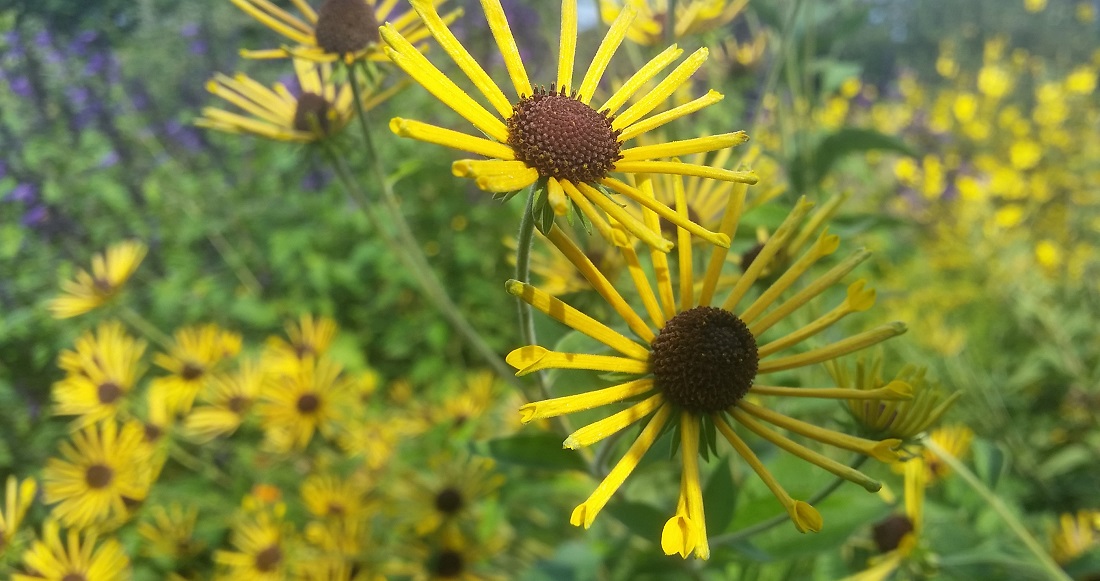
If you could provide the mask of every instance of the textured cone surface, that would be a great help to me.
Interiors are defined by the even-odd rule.
[[[611,128],[612,118],[561,92],[546,92],[540,88],[532,96],[524,97],[514,107],[513,114],[508,120],[509,144],[514,151],[517,159],[537,170],[542,177],[551,177],[576,183],[591,183],[603,179],[621,157],[617,131]]]
[[[681,312],[667,322],[651,345],[650,363],[657,386],[671,402],[686,410],[696,413],[710,413],[727,409],[744,397],[751,387],[758,369],[758,353],[755,338],[742,321],[730,312],[718,308],[700,306]]]
[[[323,134],[328,134],[329,128],[328,112],[330,107],[329,102],[319,95],[306,92],[299,97],[294,118],[294,128],[299,131],[310,132],[318,130]]]
[[[893,515],[876,524],[873,528],[872,534],[874,541],[880,552],[885,553],[897,549],[905,535],[911,533],[914,529],[912,522],[906,516],[900,515]]]
[[[319,10],[315,33],[317,43],[325,52],[344,55],[358,52],[379,41],[378,23],[372,10],[363,0],[327,0]]]

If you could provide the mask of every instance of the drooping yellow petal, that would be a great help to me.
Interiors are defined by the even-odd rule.
[[[533,91],[512,32],[499,0],[481,0],[486,19],[503,58],[507,70],[517,93],[521,98],[531,96]]]
[[[840,240],[838,236],[828,234],[827,229],[822,231],[814,245],[785,270],[783,274],[764,291],[739,317],[746,323],[750,323],[765,310],[807,270],[822,257],[832,254],[839,246]]]
[[[556,88],[564,90],[566,94],[571,94],[571,87],[577,41],[577,7],[576,0],[563,0],[561,9],[562,13],[559,43],[559,52],[557,81]]]
[[[711,243],[719,246],[728,247],[730,242],[728,237],[723,234],[712,232],[675,211],[659,201],[655,197],[614,178],[609,178],[600,179],[600,183],[625,196],[635,201],[658,216],[687,231]],[[660,231],[658,222],[658,228],[654,229],[652,224],[647,224],[655,233]]]
[[[653,340],[655,334],[629,305],[613,285],[574,242],[563,232],[555,226],[551,230],[547,237],[555,246],[578,270],[600,295],[623,319],[631,330],[640,338],[648,343]]]
[[[586,410],[622,401],[626,399],[647,393],[653,389],[653,380],[646,378],[632,381],[603,389],[526,404],[520,408],[521,422],[525,424],[535,420],[554,417]]]
[[[512,104],[497,85],[450,30],[438,13],[434,0],[412,0],[412,6],[434,38],[492,105],[501,117],[506,119],[512,115]]]
[[[698,532],[697,528],[685,512],[678,511],[675,516],[667,520],[662,530],[661,541],[662,549],[666,555],[678,554],[685,559],[694,549],[698,540]]]
[[[763,345],[758,352],[758,357],[762,358],[799,343],[827,328],[849,314],[869,309],[873,305],[875,298],[875,293],[873,289],[865,289],[866,280],[859,280],[849,286],[845,301],[818,319],[787,335]]]
[[[905,324],[900,322],[893,322],[813,350],[804,353],[760,362],[758,369],[758,374],[763,374],[801,367],[830,360],[871,346],[906,332],[907,328]]]
[[[619,248],[634,284],[638,295],[654,327],[658,329],[663,328],[665,321],[665,317],[649,282],[648,276],[639,259],[637,253],[633,247],[628,246]],[[655,256],[665,257],[665,253],[653,252]]]
[[[888,385],[874,389],[818,388],[808,388],[778,387],[753,385],[751,389],[752,394],[789,397],[802,397],[832,399],[861,399],[891,401],[903,401],[913,399],[913,389],[909,384],[901,381],[892,381]]]
[[[570,518],[571,525],[589,528],[598,514],[626,479],[658,437],[667,422],[672,410],[670,404],[660,407],[625,454],[585,502],[575,508]]]
[[[521,376],[545,369],[582,369],[595,371],[616,372],[641,375],[649,372],[648,362],[620,357],[551,351],[535,345],[515,349],[505,358],[508,363],[519,370],[516,375]]]
[[[585,183],[576,184],[581,193],[595,205],[619,222],[632,234],[651,247],[662,252],[669,252],[675,245],[662,237],[659,233],[647,228],[633,216],[628,213],[625,209],[602,192]]]
[[[827,272],[790,298],[780,304],[758,321],[749,324],[749,328],[753,335],[758,337],[775,324],[837,282],[870,256],[870,252],[862,248]]]
[[[729,410],[731,415],[740,423],[758,435],[786,451],[806,461],[816,465],[840,477],[862,486],[870,492],[877,492],[881,487],[881,483],[871,478],[865,474],[851,467],[836,461],[797,443],[759,422],[743,410],[735,407]]]
[[[620,13],[607,32],[596,52],[578,90],[578,100],[586,104],[590,102],[596,87],[599,83],[612,57],[624,38],[627,30],[637,15],[637,10],[632,6],[627,6]]]
[[[886,463],[896,462],[899,458],[898,449],[901,444],[901,440],[892,438],[879,441],[866,439],[823,428],[785,415],[743,400],[737,404],[738,408],[772,424],[794,433],[816,440],[825,444],[867,455]]]
[[[603,218],[589,199],[571,182],[567,180],[558,180],[568,198],[575,203],[577,207],[604,239],[617,246],[616,236],[614,231],[608,222]]]
[[[577,449],[589,446],[638,422],[665,403],[664,394],[658,393],[638,403],[612,415],[588,425],[570,434],[563,443],[563,447],[569,449]]]
[[[729,248],[718,246],[713,248],[703,280],[703,285],[700,292],[699,305],[704,306],[711,306]],[[734,238],[743,208],[748,186],[744,184],[737,184],[730,193],[719,229],[720,233],[725,234],[730,240]]]
[[[511,147],[501,143],[416,121],[396,117],[390,120],[389,126],[392,132],[398,136],[410,138],[488,157],[503,160],[510,161],[515,159],[514,152]]]
[[[565,216],[568,212],[568,198],[563,188],[556,178],[551,176],[547,181],[547,200],[554,212],[555,216]]]
[[[558,299],[529,284],[510,279],[505,285],[508,292],[526,302],[536,309],[577,331],[581,332],[629,357],[644,361],[649,359],[649,349],[633,341],[616,331]]]
[[[795,230],[805,215],[813,207],[813,203],[806,200],[804,195],[765,244],[751,264],[737,282],[723,302],[722,308],[731,312],[735,309],[750,287],[756,281],[763,269],[769,265],[772,259],[784,246],[787,240],[794,234]]]
[[[804,502],[794,500],[767,469],[751,449],[733,430],[721,415],[715,414],[711,416],[719,431],[766,485],[788,513],[793,523],[800,532],[819,532],[823,525],[822,517],[813,507]]]
[[[681,443],[681,451],[683,467],[681,491],[686,503],[687,512],[693,525],[697,528],[697,539],[694,552],[697,558],[708,559],[710,555],[706,529],[702,492],[699,477],[699,444],[700,418],[687,411],[682,411],[680,427]]]

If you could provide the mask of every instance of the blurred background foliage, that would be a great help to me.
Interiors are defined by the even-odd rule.
[[[754,0],[732,25],[681,42],[712,47],[712,59],[699,75],[727,98],[700,116],[697,127],[745,128],[764,149],[783,208],[802,194],[819,201],[838,191],[852,194],[831,224],[848,244],[864,244],[876,252],[867,275],[878,288],[884,318],[907,320],[912,331],[889,349],[964,394],[950,418],[974,429],[973,469],[1043,539],[1049,538],[1059,513],[1099,507],[1100,281],[1100,105],[1095,91],[1100,60],[1098,2],[1067,0]],[[257,344],[303,312],[333,317],[342,330],[338,357],[352,371],[375,370],[386,393],[398,379],[416,386],[416,399],[443,398],[476,358],[421,297],[400,263],[347,202],[329,169],[310,148],[199,131],[192,123],[209,98],[203,84],[214,72],[244,70],[265,82],[279,79],[281,68],[238,59],[238,48],[270,45],[270,33],[228,3],[15,1],[0,2],[0,426],[0,477],[45,464],[67,426],[50,415],[50,385],[61,377],[55,358],[88,326],[50,319],[44,307],[61,282],[109,244],[128,237],[148,242],[150,254],[130,285],[128,303],[163,330],[212,321]],[[499,354],[518,345],[513,303],[501,287],[513,272],[504,240],[514,235],[521,204],[500,204],[449,172],[451,155],[386,135],[382,151],[423,250],[463,311]],[[653,524],[641,497],[610,508],[621,521],[600,527],[644,531],[638,536],[573,532],[558,514],[532,506],[517,534],[542,541],[528,579],[702,578],[701,567],[662,557],[651,545]],[[781,527],[717,552],[706,571],[755,579],[844,577],[873,523],[889,514],[890,506],[846,486],[820,506],[830,526],[810,538]],[[953,579],[1038,577],[982,498],[956,478],[932,493],[928,514],[939,574]],[[510,20],[524,23],[520,47],[533,78],[549,77],[556,51],[557,3],[505,1]],[[546,467],[516,466],[501,502],[512,506],[581,496],[586,485],[568,470],[571,459]],[[722,497],[724,477],[741,483],[728,499],[728,533],[772,515],[762,483],[715,471],[712,497]],[[473,447],[511,466],[548,449],[537,436]],[[779,456],[772,469],[801,497],[809,496],[829,480]],[[373,115],[441,118],[425,92],[414,88]],[[763,207],[748,216],[733,247],[742,252],[756,243],[757,229],[774,229],[786,212]],[[501,69],[488,34],[459,29],[474,56]],[[580,43],[592,47],[603,32],[592,5]],[[808,412],[851,423],[838,406]],[[1079,579],[1100,571],[1093,558],[1076,569]],[[349,151],[351,163],[366,166],[361,152]]]

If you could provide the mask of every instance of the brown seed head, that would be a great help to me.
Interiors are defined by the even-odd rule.
[[[319,8],[315,34],[317,45],[326,52],[342,55],[358,52],[380,41],[379,25],[371,7],[363,0],[328,0]]]

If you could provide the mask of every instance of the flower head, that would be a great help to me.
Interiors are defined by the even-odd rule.
[[[539,216],[551,218],[575,207],[609,242],[626,243],[612,232],[611,222],[622,223],[626,231],[661,251],[668,251],[673,244],[643,225],[611,197],[611,192],[656,212],[661,217],[715,244],[729,246],[728,236],[705,229],[610,174],[660,174],[691,175],[735,182],[756,183],[753,172],[728,170],[675,161],[661,161],[683,155],[724,149],[747,141],[744,131],[628,148],[625,143],[664,124],[718,102],[723,97],[716,91],[658,114],[650,115],[700,68],[709,54],[705,48],[696,51],[632,105],[625,105],[683,53],[673,45],[645,65],[599,106],[592,100],[604,72],[638,12],[633,8],[625,8],[605,36],[579,86],[573,80],[577,34],[577,0],[563,0],[557,79],[548,86],[531,84],[499,0],[484,0],[483,5],[490,30],[502,54],[517,97],[510,100],[453,34],[428,0],[412,0],[413,6],[437,41],[489,103],[495,114],[459,88],[390,24],[381,29],[387,55],[417,82],[488,137],[474,136],[408,119],[394,118],[389,125],[396,134],[469,152],[491,159],[456,161],[452,168],[456,176],[473,178],[481,189],[504,195],[535,185],[540,192]],[[546,231],[545,218],[538,223]]]
[[[739,15],[748,3],[748,0],[689,0],[676,3],[675,20],[670,19],[667,9],[669,3],[664,0],[600,0],[600,17],[607,23],[612,23],[627,6],[638,11],[639,16],[627,31],[627,38],[636,43],[647,46],[663,43],[668,36],[666,28],[674,23],[673,37],[677,39],[694,34],[699,34],[726,25]]]
[[[305,448],[317,430],[327,437],[334,436],[336,422],[343,416],[350,385],[346,377],[342,377],[342,367],[326,357],[315,360],[308,360],[293,374],[270,378],[262,392],[258,410],[269,444],[280,451]]]
[[[71,436],[71,441],[62,443],[60,447],[61,458],[51,458],[47,461],[43,476],[44,501],[48,504],[55,504],[52,515],[67,526],[82,528],[128,518],[129,506],[144,500],[152,483],[153,475],[147,449],[142,445],[143,431],[138,423],[119,424],[111,419],[97,425],[88,426]]]
[[[231,532],[230,542],[236,550],[232,551],[220,550],[215,552],[214,561],[225,574],[224,579],[248,579],[254,581],[277,581],[286,578],[287,565],[288,561],[287,532],[278,515],[273,515],[266,511],[261,511],[244,518],[234,526]]]
[[[196,397],[206,385],[213,370],[226,359],[236,356],[241,348],[241,336],[234,332],[222,329],[214,324],[181,328],[174,333],[175,343],[167,353],[159,353],[154,356],[154,363],[171,374],[153,379],[150,390],[162,393],[166,404],[173,413],[185,414],[190,411]]]
[[[881,377],[882,359],[875,356],[868,364],[862,357],[856,364],[853,372],[836,362],[830,364],[829,369],[838,386],[858,390],[860,397],[848,400],[848,407],[854,418],[874,436],[909,440],[924,432],[939,420],[961,395],[959,391],[946,396],[940,387],[926,378],[926,368],[906,364],[891,381],[886,381]],[[875,394],[907,392],[912,394],[912,400],[879,399]]]
[[[0,509],[0,557],[2,557],[13,542],[23,518],[33,501],[36,490],[36,481],[32,478],[28,478],[20,482],[13,474],[7,478],[4,496],[4,502]]]
[[[147,252],[146,245],[136,241],[126,241],[111,246],[102,254],[98,254],[93,257],[91,274],[81,269],[74,280],[65,281],[62,285],[62,295],[51,300],[48,307],[54,317],[60,319],[69,318],[84,314],[101,306],[116,296],[135,271]]]
[[[150,518],[139,523],[137,529],[144,542],[143,550],[151,555],[168,557],[178,561],[185,560],[198,554],[203,548],[202,542],[193,537],[198,517],[198,510],[196,506],[185,507],[177,502],[168,506],[156,505],[149,509]]]
[[[520,409],[524,423],[629,400],[629,407],[574,432],[563,443],[567,449],[588,446],[636,423],[645,424],[636,440],[587,501],[575,508],[570,520],[575,525],[588,527],[667,426],[678,428],[683,467],[679,506],[661,534],[664,552],[709,557],[698,465],[701,430],[715,427],[772,490],[800,532],[817,531],[823,526],[820,515],[809,504],[791,498],[731,426],[730,419],[788,452],[874,491],[879,483],[776,432],[768,423],[813,440],[893,462],[900,440],[871,441],[818,427],[750,402],[745,396],[847,398],[859,392],[840,388],[795,388],[766,385],[758,377],[828,361],[905,332],[902,323],[892,323],[802,352],[779,356],[850,314],[869,309],[875,296],[862,280],[848,286],[847,296],[839,305],[807,325],[766,341],[769,331],[810,300],[832,286],[869,255],[861,250],[783,301],[779,299],[817,261],[837,250],[839,238],[824,232],[770,286],[751,301],[746,300],[755,281],[794,234],[813,204],[800,202],[721,301],[716,299],[716,287],[728,250],[715,246],[698,290],[692,268],[692,248],[685,231],[680,231],[677,299],[670,267],[664,253],[650,252],[657,285],[654,289],[631,246],[621,247],[649,322],[645,321],[569,239],[553,228],[547,238],[585,275],[597,291],[622,318],[634,337],[629,337],[524,282],[508,281],[508,291],[556,320],[608,346],[616,355],[556,352],[537,345],[524,346],[508,354],[507,361],[523,375],[546,369],[584,369],[617,374],[626,381],[609,388],[527,404]],[[732,196],[720,231],[732,237],[744,202],[745,187]],[[659,228],[656,215],[650,212],[646,221],[650,228]],[[644,179],[640,190],[652,194],[652,182]],[[676,209],[683,214],[685,204],[680,196]]]
[[[197,126],[235,134],[251,134],[268,139],[301,143],[315,142],[336,134],[345,127],[352,117],[355,109],[354,94],[350,83],[339,84],[333,79],[332,66],[294,59],[294,67],[301,93],[295,96],[283,83],[275,83],[270,89],[240,72],[232,77],[220,74],[207,82],[206,88],[210,93],[231,103],[245,114],[212,107],[203,108],[202,117],[195,122]],[[364,93],[363,107],[369,110],[390,97],[396,88],[373,93],[368,88]]]
[[[97,544],[98,536],[94,533],[87,533],[82,536],[78,530],[71,529],[67,532],[66,543],[62,543],[58,522],[50,520],[44,525],[41,538],[23,554],[23,563],[26,573],[13,574],[12,581],[70,581],[76,579],[103,581],[122,581],[130,578],[130,562],[118,541],[111,539]]]
[[[1100,511],[1094,510],[1081,510],[1075,514],[1069,513],[1060,515],[1057,529],[1051,540],[1051,554],[1058,564],[1066,564],[1071,562],[1100,544]]]
[[[251,361],[243,361],[237,371],[231,374],[219,373],[212,376],[204,393],[199,396],[203,404],[193,408],[184,421],[184,432],[191,438],[199,442],[206,442],[218,437],[230,436],[244,421],[260,394],[265,377],[261,368]]]
[[[229,0],[237,7],[296,45],[264,50],[241,50],[242,56],[255,59],[294,58],[324,63],[340,60],[349,63],[364,59],[378,61],[387,60],[381,51],[378,32],[379,22],[394,22],[399,31],[414,43],[428,36],[427,30],[412,12],[396,12],[396,1],[380,2],[376,0],[325,0],[316,12],[305,0],[291,0],[301,17],[284,10],[265,0]],[[450,22],[462,12],[457,10],[447,15]],[[441,4],[446,0],[433,0],[433,4]]]
[[[76,340],[75,351],[63,351],[59,357],[59,364],[67,373],[66,377],[53,385],[52,394],[56,405],[54,413],[58,415],[74,415],[80,417],[74,424],[77,429],[107,419],[113,419],[119,411],[126,406],[128,397],[144,370],[141,360],[147,343],[128,336],[119,322],[109,321],[99,325],[95,332],[88,331]]]

